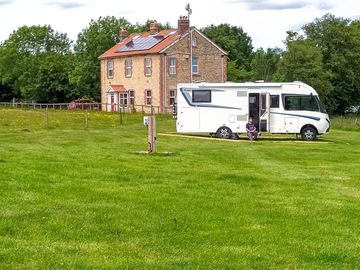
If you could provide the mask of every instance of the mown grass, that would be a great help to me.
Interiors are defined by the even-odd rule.
[[[158,135],[158,155],[141,155],[136,152],[146,149],[146,129],[142,123],[142,114],[124,115],[122,126],[117,114],[93,113],[89,114],[89,129],[84,128],[84,112],[49,112],[49,129],[44,129],[44,111],[0,110],[0,269],[275,269],[360,269],[360,225],[360,163],[360,132],[336,130],[312,143],[297,141],[288,136],[276,140],[266,139],[253,143],[246,141],[214,141]],[[158,129],[160,133],[174,132],[174,120],[169,116],[158,116]],[[174,154],[163,155],[165,151]]]

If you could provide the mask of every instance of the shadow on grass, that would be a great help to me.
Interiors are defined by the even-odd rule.
[[[282,137],[276,136],[266,135],[264,136],[259,136],[257,140],[255,141],[259,142],[264,141],[285,142],[311,143],[333,143],[337,141],[335,141],[330,139],[319,137],[316,140],[312,141],[306,141],[302,140],[300,136],[297,139],[295,136],[291,137],[285,136],[280,136]],[[207,140],[228,141],[249,141],[249,138],[245,136],[240,136],[236,139],[223,139],[210,136],[207,134],[191,134],[171,133],[162,133],[158,135],[177,137],[190,138],[204,139]]]

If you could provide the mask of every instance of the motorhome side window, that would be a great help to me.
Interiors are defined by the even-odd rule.
[[[193,90],[192,93],[192,102],[197,103],[211,103],[211,90]]]
[[[297,96],[285,96],[284,101],[284,106],[285,110],[300,110],[315,111],[319,111],[319,107],[317,102],[315,98],[316,97],[312,95],[304,96],[299,95]]]
[[[270,98],[270,108],[279,108],[279,95],[271,95]]]

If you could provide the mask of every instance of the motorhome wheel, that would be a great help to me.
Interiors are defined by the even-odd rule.
[[[313,127],[309,126],[304,128],[303,128],[301,132],[301,136],[303,140],[310,141],[314,140],[316,138],[317,134],[317,132]]]
[[[223,126],[224,127],[220,127],[217,132],[217,137],[220,138],[229,139],[231,135],[232,131],[231,132],[230,128]]]

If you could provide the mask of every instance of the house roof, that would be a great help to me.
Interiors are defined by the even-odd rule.
[[[179,38],[179,36],[176,29],[167,29],[161,31],[154,35],[150,35],[150,32],[147,32],[139,34],[132,34],[126,39],[124,41],[117,44],[101,55],[100,54],[99,59],[105,59],[109,58],[129,56],[133,55],[154,54],[158,53],[171,44]],[[145,46],[139,46],[138,43],[145,44]],[[150,43],[146,44],[150,40],[151,36],[153,38]]]
[[[110,85],[108,91],[108,92],[112,91],[119,92],[125,92],[128,90],[123,86],[125,85]]]
[[[191,31],[195,31],[208,41],[226,56],[228,54],[218,46],[194,27],[191,27],[190,31],[187,31],[185,34],[181,35],[178,34],[177,29],[169,29],[163,30],[154,35],[150,35],[150,32],[147,32],[139,34],[131,34],[128,38],[114,46],[101,55],[100,54],[99,59],[107,59],[111,58],[131,56],[136,55],[141,55],[162,53],[182,39],[186,37]]]

